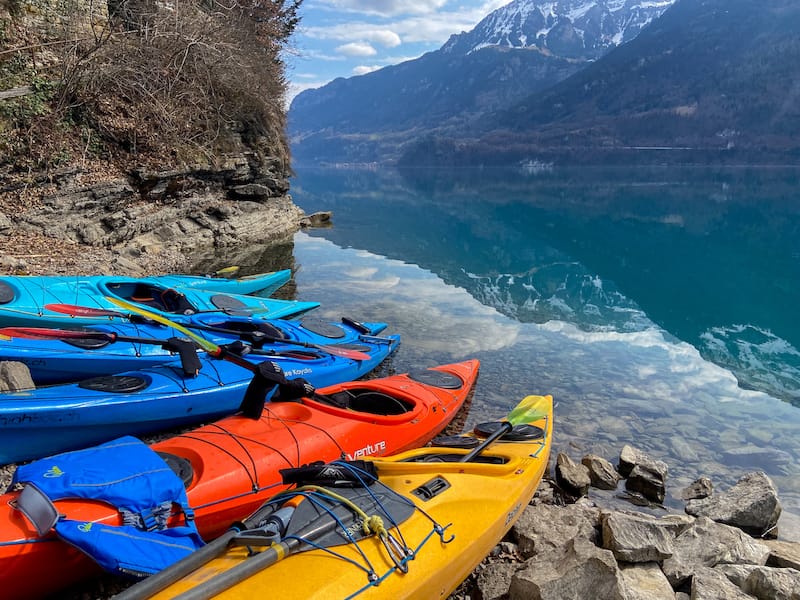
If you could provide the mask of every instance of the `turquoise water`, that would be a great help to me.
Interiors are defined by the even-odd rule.
[[[504,414],[528,393],[552,393],[557,403],[556,449],[578,458],[590,451],[615,461],[623,444],[632,443],[671,465],[667,505],[681,509],[680,489],[701,475],[710,476],[719,489],[729,486],[745,472],[757,468],[766,471],[778,487],[785,507],[779,533],[800,540],[800,448],[797,441],[800,425],[800,192],[797,170],[564,170],[394,173],[390,171],[300,170],[291,187],[295,202],[307,212],[333,211],[333,227],[298,233],[293,244],[298,298],[323,302],[318,315],[387,321],[403,341],[388,370],[478,357],[483,365],[468,423]]]

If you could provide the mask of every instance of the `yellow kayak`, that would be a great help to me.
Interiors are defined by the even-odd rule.
[[[459,585],[505,535],[531,499],[547,467],[552,436],[552,396],[528,396],[504,420],[481,425],[473,433],[441,439],[439,444],[372,461],[337,462],[284,473],[297,486],[278,495],[227,535],[166,570],[135,585],[118,596],[119,600],[150,598],[300,599],[305,598],[445,598]]]

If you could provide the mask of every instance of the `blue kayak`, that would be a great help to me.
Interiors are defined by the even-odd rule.
[[[182,323],[191,315],[207,312],[244,314],[263,319],[281,318],[295,316],[317,307],[320,303],[283,300],[238,293],[259,288],[265,290],[276,289],[290,278],[291,272],[286,270],[251,278],[255,283],[249,286],[250,278],[228,279],[209,277],[171,275],[143,278],[116,276],[0,276],[0,326],[34,325],[44,327],[82,326],[106,323],[114,317],[85,314],[68,314],[59,308],[65,305],[99,309],[119,310],[107,297],[120,299]]]
[[[202,422],[213,421],[238,410],[253,376],[250,370],[228,361],[211,358],[201,353],[199,359],[201,367],[196,376],[188,375],[180,359],[157,366],[95,377],[75,383],[48,386],[32,390],[0,394],[0,464],[18,462],[102,442],[123,435],[141,435]],[[245,357],[252,362],[268,360],[279,365],[287,379],[301,377],[317,388],[360,378],[381,363],[399,345],[399,335],[382,337],[362,336],[357,346],[369,355],[369,360],[353,360],[310,349],[285,346],[262,354],[252,352]]]
[[[15,361],[27,364],[34,382],[39,385],[77,381],[84,378],[146,368],[176,360],[176,351],[167,344],[158,344],[158,339],[166,342],[173,337],[185,337],[173,328],[155,323],[120,322],[72,331],[52,330],[54,336],[60,331],[76,337],[30,339],[14,335],[9,339],[4,339],[0,328],[0,361]],[[256,320],[248,318],[205,313],[195,316],[186,326],[196,334],[218,345],[224,345],[240,339],[253,348],[252,352],[265,357],[269,351],[280,353],[306,347],[330,351],[340,348],[360,348],[364,336],[375,336],[388,326],[384,323],[361,323],[345,318],[339,323],[307,318],[297,321],[279,320]]]

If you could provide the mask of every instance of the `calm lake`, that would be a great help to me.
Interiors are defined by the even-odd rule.
[[[711,477],[716,489],[726,489],[748,470],[763,469],[777,485],[784,507],[779,536],[800,541],[800,318],[800,171],[775,169],[585,169],[567,170],[532,167],[525,170],[424,171],[299,169],[291,187],[295,202],[307,212],[333,211],[332,227],[297,233],[292,250],[298,299],[322,301],[315,316],[389,322],[389,332],[402,334],[402,345],[385,369],[398,371],[474,357],[482,361],[481,377],[467,419],[468,425],[503,415],[526,395],[552,393],[556,402],[555,452],[564,451],[576,459],[591,451],[616,463],[620,448],[627,442],[670,464],[667,506],[681,511],[680,490],[701,475]]]

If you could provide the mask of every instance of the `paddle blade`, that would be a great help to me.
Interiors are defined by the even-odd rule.
[[[239,271],[240,267],[233,265],[215,271],[214,275],[221,276],[227,276],[235,273]]]
[[[506,420],[513,425],[532,422],[544,418],[550,413],[552,404],[552,395],[543,396],[535,395],[528,395],[507,415]]]
[[[357,350],[337,347],[336,345],[314,345],[319,349],[330,354],[354,360],[366,360],[370,359],[370,355],[368,353]]]
[[[7,327],[0,330],[0,335],[4,336],[8,336],[7,339],[15,338],[28,339],[102,339],[109,338],[113,340],[113,335],[103,332],[91,332],[75,330],[67,330],[52,328],[16,327]]]
[[[146,317],[155,321],[171,327],[185,335],[196,342],[200,347],[214,356],[218,356],[223,352],[219,346],[200,336],[186,328],[161,315],[144,309],[136,305],[115,297],[105,296],[106,300],[124,309]]]
[[[468,462],[474,459],[499,438],[512,430],[514,426],[539,420],[548,416],[552,410],[552,395],[543,396],[531,395],[524,398],[507,416],[505,421],[481,443],[461,458],[459,462]]]
[[[101,316],[118,317],[123,318],[128,316],[122,313],[108,309],[97,308],[93,308],[69,304],[57,303],[44,305],[44,308],[51,311],[74,316],[88,317],[95,316]]]

